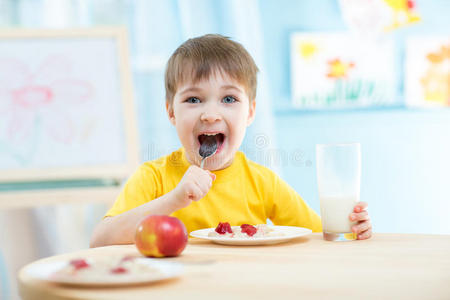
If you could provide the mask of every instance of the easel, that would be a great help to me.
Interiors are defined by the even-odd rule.
[[[110,184],[85,187],[46,188],[29,190],[23,189],[0,191],[0,209],[7,209],[76,202],[77,203],[93,203],[97,202],[112,203],[120,192],[120,183],[135,170],[139,163],[138,138],[130,68],[126,28],[95,28],[89,29],[41,30],[17,29],[0,31],[0,41],[32,40],[41,39],[47,42],[75,39],[76,40],[84,39],[88,41],[98,39],[113,39],[117,53],[118,74],[122,103],[121,102],[125,137],[124,145],[126,154],[126,161],[111,165],[76,166],[56,168],[32,168],[0,170],[0,183],[37,182],[54,181],[69,182],[73,180],[99,180],[106,179]]]

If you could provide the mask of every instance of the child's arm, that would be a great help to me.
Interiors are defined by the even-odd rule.
[[[206,170],[201,169],[196,166],[190,166],[175,189],[160,197],[116,216],[103,219],[95,229],[90,242],[90,246],[94,247],[118,244],[129,244],[134,243],[134,237],[137,226],[143,218],[149,215],[169,215],[178,210],[187,206],[193,201],[197,201],[204,197],[212,186],[212,182],[215,178],[214,174]]]
[[[168,215],[177,210],[175,190],[172,191],[152,201],[139,206],[116,216],[104,218],[96,227],[91,238],[90,247],[95,247],[116,244],[130,244],[134,242],[134,234],[139,223],[145,216],[152,214],[159,214]]]

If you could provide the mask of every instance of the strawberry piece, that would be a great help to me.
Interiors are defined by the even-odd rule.
[[[91,266],[83,259],[75,259],[70,261],[70,264],[77,270],[89,267]]]
[[[218,226],[216,227],[215,231],[220,234],[232,233],[232,230],[230,224],[228,222],[224,222],[224,223],[219,222]]]
[[[111,273],[116,274],[121,274],[126,273],[129,271],[126,268],[122,267],[117,267],[112,269],[111,268]]]
[[[241,231],[242,233],[246,233],[247,235],[252,236],[257,233],[257,228],[251,225],[247,224],[243,224],[239,227],[241,227]]]

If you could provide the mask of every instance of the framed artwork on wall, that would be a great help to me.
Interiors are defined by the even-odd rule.
[[[300,109],[333,109],[354,108],[374,106],[388,106],[396,103],[395,94],[394,51],[392,42],[388,40],[379,41],[359,40],[350,34],[342,33],[294,33],[291,37],[291,81],[293,106]]]
[[[132,85],[126,29],[121,27],[104,28],[51,30],[12,29],[0,31],[0,182],[9,182],[43,180],[62,180],[100,178],[123,179],[138,165],[138,146]]]
[[[420,107],[450,107],[450,39],[448,36],[434,37],[428,36],[426,37],[411,37],[407,40],[406,45],[405,80],[405,98],[407,106]]]

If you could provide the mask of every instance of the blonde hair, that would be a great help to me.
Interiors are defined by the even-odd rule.
[[[208,78],[215,72],[223,72],[244,86],[251,102],[256,98],[257,76],[258,69],[253,59],[243,46],[239,43],[231,40],[227,37],[216,34],[208,34],[200,37],[189,39],[176,49],[170,58],[166,66],[165,77],[166,100],[171,106],[175,94],[179,85],[189,79],[195,83]]]

